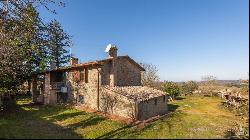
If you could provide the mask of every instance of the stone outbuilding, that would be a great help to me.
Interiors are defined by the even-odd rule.
[[[32,88],[33,102],[39,102],[45,104],[53,105],[59,103],[72,102],[80,105],[84,105],[96,110],[136,120],[144,120],[157,115],[166,114],[168,110],[167,105],[167,97],[165,93],[159,90],[148,87],[142,86],[141,81],[142,73],[146,70],[128,56],[117,56],[117,49],[114,45],[110,45],[107,49],[108,55],[107,59],[78,64],[78,58],[71,58],[70,62],[70,66],[49,70],[33,74]]]

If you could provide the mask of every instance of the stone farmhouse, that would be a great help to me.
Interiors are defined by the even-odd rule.
[[[167,97],[165,93],[159,90],[148,87],[142,86],[141,77],[145,69],[128,56],[117,56],[117,46],[110,46],[107,51],[109,56],[106,59],[90,62],[78,64],[78,58],[71,58],[70,62],[70,66],[49,70],[33,74],[32,83],[32,96],[33,102],[39,102],[44,104],[53,105],[59,103],[71,102],[91,108],[100,111],[135,120],[144,120],[157,115],[166,114],[168,110],[167,105]]]

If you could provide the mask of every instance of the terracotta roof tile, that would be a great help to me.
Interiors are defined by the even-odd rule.
[[[48,72],[59,71],[63,71],[75,69],[82,67],[96,66],[101,65],[102,65],[103,62],[112,60],[114,58],[107,58],[107,59],[92,61],[84,63],[76,64],[72,66],[68,66],[55,69],[49,70],[39,72],[35,72],[32,74],[39,74]],[[131,58],[130,57],[126,55],[127,56],[119,56],[116,58],[124,58],[126,59],[131,63],[137,66],[141,71],[145,71],[146,70],[142,67]]]

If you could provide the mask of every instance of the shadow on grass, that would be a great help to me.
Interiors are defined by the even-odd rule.
[[[90,116],[89,118],[85,120],[78,123],[68,125],[67,127],[71,129],[74,129],[80,127],[85,127],[93,125],[96,125],[102,121],[107,120],[105,118],[98,116]]]
[[[46,138],[67,139],[78,138],[82,138],[80,135],[71,130],[56,124],[51,120],[46,120],[41,116],[45,116],[49,114],[57,114],[62,111],[63,108],[55,109],[56,110],[51,109],[46,112],[45,110],[46,110],[45,106],[41,106],[41,107],[35,105],[33,106],[21,104],[17,104],[15,100],[9,100],[4,103],[5,105],[5,110],[1,111],[0,113],[0,137],[3,138]],[[37,110],[25,110],[24,107],[29,107],[29,109],[33,107],[37,108]],[[18,96],[17,101],[26,101],[23,99],[28,97],[19,97]],[[70,115],[66,116],[62,117],[63,116],[59,116],[59,119],[68,118],[73,117]],[[6,122],[4,123],[1,124],[1,122]]]
[[[109,132],[101,136],[97,137],[97,139],[104,139],[117,138],[121,138],[125,136],[128,137],[137,137],[135,136],[140,135],[140,133],[146,130],[149,130],[153,128],[153,127],[157,124],[152,122],[150,123],[143,128],[141,129],[132,128],[135,126],[131,125],[126,125],[115,130]],[[176,118],[178,119],[182,117],[183,113],[178,111],[176,113],[176,110],[179,106],[180,105],[168,104],[169,113],[170,114],[156,121],[160,121],[166,125],[167,125],[169,131],[171,132],[172,128],[171,130],[173,124],[171,123],[174,123],[165,118],[171,117],[172,118]]]
[[[182,100],[186,98],[182,97],[179,97],[179,96],[174,99],[176,100]]]
[[[168,104],[168,111],[170,112],[174,112],[179,106],[180,105]]]
[[[74,112],[76,113],[72,113],[60,114],[49,118],[52,118],[53,120],[60,121],[67,119],[67,118],[71,118],[82,115],[86,115],[86,112]]]
[[[97,139],[107,139],[112,138],[116,136],[116,138],[120,138],[128,134],[126,133],[125,132],[133,126],[131,125],[126,125],[123,127],[121,127],[115,130],[109,132],[103,135],[96,138]],[[131,133],[130,134],[131,136]]]

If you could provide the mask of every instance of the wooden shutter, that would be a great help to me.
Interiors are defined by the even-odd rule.
[[[88,69],[87,68],[83,71],[85,71],[85,83],[88,83]]]
[[[77,82],[79,81],[79,72],[78,71],[74,71],[73,73],[74,77],[74,81]]]
[[[84,71],[80,71],[80,81],[84,81]]]

